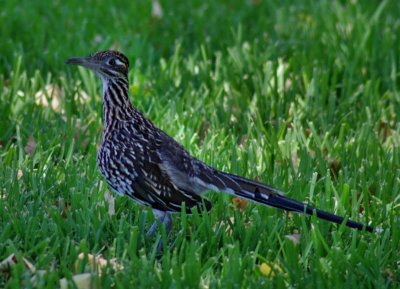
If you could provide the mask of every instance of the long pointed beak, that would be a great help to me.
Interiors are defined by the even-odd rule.
[[[100,64],[92,58],[90,57],[72,57],[74,58],[70,58],[64,63],[68,64],[72,64],[82,66],[96,71],[99,68]]]

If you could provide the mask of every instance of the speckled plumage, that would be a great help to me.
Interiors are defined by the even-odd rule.
[[[102,141],[97,157],[97,162],[101,172],[110,187],[120,195],[126,195],[138,203],[153,208],[158,218],[170,228],[171,219],[169,213],[174,212],[181,212],[183,203],[185,203],[186,213],[191,213],[193,208],[210,210],[211,206],[210,202],[201,197],[202,193],[208,190],[223,192],[251,200],[265,205],[310,215],[314,214],[318,217],[336,223],[342,223],[344,218],[323,211],[284,196],[282,192],[269,186],[235,175],[219,171],[193,157],[178,143],[157,127],[131,104],[128,94],[129,90],[128,75],[129,61],[122,53],[115,51],[102,51],[85,58],[71,58],[66,63],[79,65],[92,69],[101,77],[103,85],[103,109],[104,129]],[[346,225],[350,227],[372,231],[372,227],[363,225],[359,223],[347,220]],[[154,233],[154,224],[149,232]]]
[[[128,110],[130,116],[128,120],[113,120],[105,124],[103,139],[98,154],[97,161],[101,172],[107,182],[114,190],[120,194],[125,194],[134,200],[141,204],[149,206],[160,211],[168,211],[173,212],[181,210],[182,203],[185,202],[188,214],[192,207],[201,207],[201,197],[195,192],[188,192],[175,184],[171,179],[165,169],[164,162],[168,162],[168,155],[163,154],[163,146],[170,146],[174,147],[178,145],[174,140],[170,138],[157,128],[138,111],[132,107]],[[197,163],[195,159],[190,159],[191,163]],[[109,96],[105,95],[105,102]],[[206,204],[210,207],[209,203],[206,200]],[[200,162],[197,166],[203,166]]]

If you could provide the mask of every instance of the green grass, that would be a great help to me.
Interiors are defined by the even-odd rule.
[[[55,288],[60,278],[71,278],[75,273],[90,272],[84,261],[76,271],[74,265],[80,253],[102,254],[107,258],[115,258],[125,266],[123,270],[102,275],[97,281],[105,288],[391,288],[399,286],[400,234],[400,125],[399,67],[400,63],[400,1],[161,1],[163,18],[151,17],[151,3],[146,1],[91,1],[18,1],[5,0],[0,13],[0,169],[0,261],[13,253],[30,260],[38,269],[48,271],[38,282],[38,288]],[[156,240],[146,238],[144,234],[153,218],[149,210],[142,208],[125,198],[116,198],[115,214],[110,217],[104,198],[107,188],[96,168],[96,149],[101,137],[101,82],[87,71],[65,66],[64,61],[70,56],[80,56],[111,47],[121,49],[131,60],[131,97],[134,104],[159,126],[180,142],[194,155],[217,168],[260,180],[286,191],[288,196],[312,203],[323,209],[383,228],[381,235],[360,232],[312,218],[286,214],[278,210],[251,204],[243,211],[232,208],[231,197],[210,192],[207,196],[215,204],[209,215],[174,216],[174,227],[169,239],[170,249],[160,257],[155,255]],[[21,264],[12,269],[9,276],[0,273],[0,288],[32,288],[28,275]],[[47,85],[59,88],[48,100],[58,96],[61,102],[56,110],[35,103],[35,95]],[[272,278],[262,275],[258,267],[263,262],[281,267]],[[295,245],[284,236],[299,231],[299,244]],[[34,140],[34,153],[27,153],[28,139]],[[83,91],[91,97],[82,101]]]

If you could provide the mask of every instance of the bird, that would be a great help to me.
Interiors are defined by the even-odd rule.
[[[119,195],[124,195],[141,205],[150,207],[156,219],[148,230],[147,235],[151,237],[162,223],[166,232],[170,232],[172,225],[172,214],[177,212],[191,214],[195,208],[201,212],[208,212],[212,206],[211,202],[202,195],[208,191],[212,191],[225,193],[260,204],[306,215],[314,215],[318,218],[338,224],[344,224],[351,228],[373,232],[374,228],[322,210],[310,205],[288,197],[280,190],[272,186],[237,175],[219,170],[194,157],[180,144],[156,126],[141,112],[131,103],[129,96],[129,83],[128,79],[129,59],[122,53],[115,50],[107,50],[97,52],[86,57],[75,57],[67,59],[66,64],[78,65],[91,70],[101,78],[102,86],[103,131],[101,144],[97,152],[97,165],[107,184]]]

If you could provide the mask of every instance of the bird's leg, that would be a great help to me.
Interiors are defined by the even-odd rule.
[[[166,236],[167,238],[172,227],[172,217],[170,213],[166,212],[164,215],[164,216],[161,221],[161,222],[165,227]],[[159,253],[163,250],[164,246],[163,247],[163,242],[162,238],[161,238],[157,246],[157,252]]]
[[[162,221],[162,223],[163,223],[165,227],[166,234],[168,237],[170,230],[171,232],[172,224],[172,218],[171,213],[167,212],[166,212]]]
[[[148,231],[146,235],[148,236],[146,237],[150,237],[154,236],[155,232],[157,231],[158,227],[160,224],[164,224],[166,232],[167,236],[168,235],[172,227],[172,218],[171,213],[167,212],[163,212],[154,210],[153,212],[156,218],[156,219],[151,226]]]
[[[154,221],[147,232],[146,236],[148,237],[152,237],[156,231],[158,227],[160,221],[158,219]]]
[[[156,219],[149,229],[147,233],[147,237],[150,237],[154,235],[158,228],[160,224],[165,226],[166,235],[168,236],[169,233],[172,227],[172,218],[171,213],[167,212],[163,212],[154,210],[153,212],[156,218]],[[160,239],[157,246],[157,253],[161,252],[163,248],[163,243],[162,239]]]

